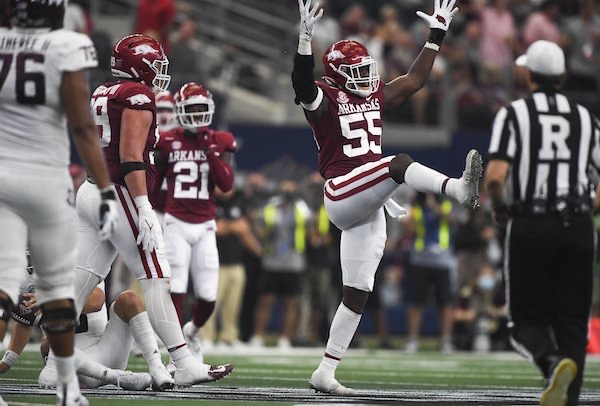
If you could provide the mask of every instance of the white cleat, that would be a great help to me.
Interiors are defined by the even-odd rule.
[[[564,358],[558,363],[554,369],[548,385],[541,395],[540,404],[542,406],[563,406],[567,404],[568,398],[568,387],[575,378],[577,374],[577,365],[571,358]]]
[[[56,387],[56,381],[57,373],[55,369],[48,367],[50,366],[45,366],[40,373],[38,377],[38,385],[43,389],[48,389]]]
[[[483,161],[480,154],[477,150],[473,149],[469,151],[466,157],[465,169],[460,179],[460,186],[457,192],[456,200],[466,207],[473,209],[477,208],[479,205],[479,180],[482,176],[483,170]]]
[[[216,381],[220,380],[230,374],[233,370],[233,365],[229,364],[219,365],[213,365],[194,363],[185,368],[179,368],[176,370],[174,375],[175,385],[185,387],[197,384]]]
[[[117,370],[117,386],[126,390],[137,391],[141,391],[145,390],[151,386],[153,382],[153,379],[151,375],[147,373],[135,373],[131,371],[125,371]]]
[[[175,382],[165,365],[161,364],[160,365],[150,369],[150,373],[152,381],[152,389],[155,391],[164,391],[168,389],[173,389]]]
[[[313,373],[309,382],[310,388],[316,391],[316,392],[320,392],[340,396],[353,396],[357,395],[357,391],[351,388],[348,388],[339,383],[334,377],[335,376],[329,374],[323,373],[317,369]]]
[[[187,344],[192,354],[195,358],[198,363],[203,363],[203,359],[202,346],[201,341],[198,335],[193,333],[195,327],[191,320],[183,326],[182,331]]]
[[[172,360],[170,360],[168,364],[167,362],[166,368],[168,373],[172,376],[173,376],[176,370],[176,367]]]
[[[68,385],[58,384],[56,389],[57,391],[57,399],[56,406],[89,406],[89,402],[81,393],[79,388],[79,384],[76,377]]]

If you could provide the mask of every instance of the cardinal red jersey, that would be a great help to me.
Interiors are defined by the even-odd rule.
[[[372,94],[368,98],[359,97],[348,91],[317,81],[316,84],[322,89],[324,96],[323,103],[329,103],[328,111],[317,121],[309,122],[312,128],[315,141],[317,143],[319,171],[324,178],[328,179],[346,174],[358,166],[381,159],[382,155],[381,145],[382,125],[381,114],[384,107],[383,84]]]
[[[145,166],[148,191],[152,191],[154,186],[155,170],[150,158],[150,152],[153,148],[157,140],[155,99],[151,89],[146,85],[136,82],[109,82],[98,87],[94,92],[91,99],[92,112],[101,138],[101,144],[104,149],[105,156],[112,183],[126,186],[120,167],[121,161],[119,147],[121,137],[127,135],[120,133],[122,112],[125,108],[137,110],[147,110],[152,112],[153,118],[143,153],[143,159]]]
[[[216,131],[207,128],[201,129],[195,133],[182,128],[178,128],[165,133],[158,142],[156,149],[162,158],[167,161],[167,168],[165,174],[167,181],[167,199],[165,212],[183,221],[191,223],[202,223],[216,218],[216,208],[214,192],[215,186],[210,173],[210,167],[205,151],[216,146],[217,151],[221,152],[225,150],[233,152],[235,148],[235,142],[231,133]]]
[[[154,209],[159,212],[164,213],[167,199],[167,187],[166,178],[163,176],[159,176],[161,175],[159,170],[157,170],[157,176],[153,190],[149,194],[149,199]],[[167,135],[171,131],[163,131],[159,133],[159,141]],[[158,144],[157,142],[156,148],[158,148]]]

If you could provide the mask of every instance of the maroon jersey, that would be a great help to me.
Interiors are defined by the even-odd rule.
[[[190,223],[200,223],[215,219],[216,215],[216,206],[214,193],[215,187],[210,160],[219,158],[207,156],[206,150],[215,149],[220,153],[227,151],[233,152],[235,148],[235,141],[231,133],[216,131],[206,128],[200,129],[196,133],[182,128],[178,128],[163,134],[157,144],[156,149],[160,156],[161,161],[166,161],[167,197],[165,212],[183,221]]]
[[[316,83],[322,90],[324,94],[323,103],[329,103],[328,111],[319,121],[309,122],[313,130],[313,134],[318,150],[319,171],[324,178],[328,179],[346,174],[358,166],[381,159],[382,155],[381,145],[382,125],[381,114],[384,107],[383,84],[372,94],[366,98],[359,97],[348,91],[317,81]]]
[[[150,158],[150,152],[157,140],[156,123],[156,111],[154,94],[148,86],[140,83],[123,81],[124,82],[111,82],[101,85],[94,91],[91,101],[92,112],[101,138],[101,144],[104,149],[105,156],[112,183],[126,186],[125,181],[120,169],[120,154],[119,150],[121,121],[121,117],[124,109],[145,110],[151,111],[153,115],[152,125],[149,130],[143,156],[146,172],[147,190],[151,192],[154,186],[155,170]]]
[[[149,199],[154,209],[159,212],[164,213],[166,204],[167,196],[167,185],[166,178],[164,178],[164,173],[161,174],[161,170],[157,170],[157,176],[154,187],[151,193],[149,193]],[[165,137],[165,135],[170,133],[170,131],[163,131],[159,133],[159,140]],[[155,147],[158,148],[158,142]]]

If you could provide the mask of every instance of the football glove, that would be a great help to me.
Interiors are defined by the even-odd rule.
[[[156,248],[158,248],[162,237],[162,230],[158,219],[146,195],[140,195],[135,198],[134,201],[138,210],[138,231],[137,244],[141,246],[144,251],[151,252]]]
[[[118,218],[118,211],[114,186],[110,186],[100,190],[101,196],[101,201],[99,209],[100,213],[99,220],[99,236],[101,240],[107,240],[112,234],[116,226]]]
[[[298,0],[299,9],[301,18],[300,25],[299,35],[301,40],[310,41],[312,40],[313,32],[317,21],[322,17],[323,13],[323,9],[319,9],[319,3],[315,3],[311,9],[311,4],[313,0],[308,0],[304,3],[305,0]]]
[[[430,29],[440,29],[446,32],[453,18],[459,10],[458,7],[454,7],[456,0],[434,0],[434,10],[432,15],[428,15],[421,11],[415,13],[425,21]]]

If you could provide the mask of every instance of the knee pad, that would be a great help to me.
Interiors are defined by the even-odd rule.
[[[389,166],[390,177],[397,183],[400,184],[404,183],[404,177],[406,170],[410,164],[411,164],[415,161],[406,153],[402,153],[397,155],[390,161]]]
[[[49,334],[58,334],[67,332],[76,328],[76,313],[74,304],[72,300],[69,300],[70,306],[68,307],[48,309],[46,304],[41,306],[43,316],[41,324],[45,331]]]

